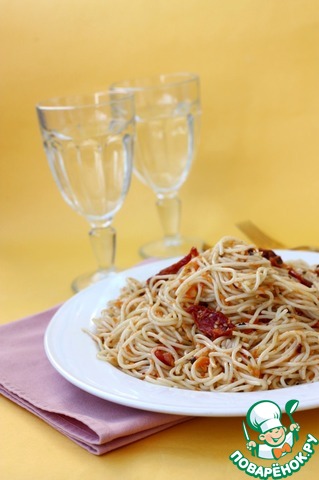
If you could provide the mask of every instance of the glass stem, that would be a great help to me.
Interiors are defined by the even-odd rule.
[[[110,225],[103,227],[96,227],[92,228],[89,232],[89,236],[91,243],[98,265],[98,269],[101,271],[109,270],[113,270],[114,266],[116,247],[116,230]]]
[[[181,208],[181,202],[178,196],[175,194],[171,196],[158,196],[156,204],[164,233],[164,243],[169,246],[172,245],[178,245],[180,242],[180,230]]]

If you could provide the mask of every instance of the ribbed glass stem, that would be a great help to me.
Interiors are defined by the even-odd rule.
[[[116,250],[116,231],[111,225],[104,227],[95,227],[90,230],[89,235],[91,243],[98,265],[98,269],[103,271],[106,270],[112,270],[114,267],[115,256]]]
[[[156,204],[158,211],[161,223],[164,233],[164,242],[168,245],[178,245],[180,241],[180,230],[181,208],[181,202],[177,194],[172,196],[168,196],[158,197]]]

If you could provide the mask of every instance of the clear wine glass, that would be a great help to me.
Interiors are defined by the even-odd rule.
[[[64,199],[69,206],[88,221],[91,227],[89,235],[99,268],[93,273],[81,275],[73,281],[72,288],[76,292],[113,274],[115,270],[114,264],[116,245],[116,232],[112,225],[113,217],[121,207],[128,191],[132,174],[133,148],[135,129],[134,96],[130,92],[98,92],[90,94],[55,98],[40,102],[36,107],[45,151],[53,177]]]
[[[164,234],[162,239],[149,243],[141,247],[140,254],[144,257],[168,257],[186,254],[193,245],[201,249],[204,243],[201,239],[192,237],[188,238],[180,235],[181,203],[178,193],[180,188],[188,176],[196,151],[199,138],[199,121],[201,112],[200,99],[200,83],[198,75],[187,73],[176,73],[172,74],[163,74],[157,77],[123,81],[114,83],[111,88],[124,88],[134,92],[135,98],[136,120],[136,148],[134,158],[134,171],[139,179],[151,188],[157,196],[156,204]]]

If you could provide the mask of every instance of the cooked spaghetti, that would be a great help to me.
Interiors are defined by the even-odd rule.
[[[311,267],[302,261],[286,263],[272,251],[260,249],[232,237],[224,237],[212,248],[199,255],[195,248],[183,259],[143,282],[129,278],[117,299],[108,302],[107,307],[95,321],[96,329],[91,335],[98,344],[98,358],[109,362],[123,371],[140,379],[166,386],[205,391],[242,392],[282,388],[319,380],[319,267]]]

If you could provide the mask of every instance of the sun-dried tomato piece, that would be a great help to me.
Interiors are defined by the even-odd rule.
[[[310,288],[311,287],[313,286],[313,283],[294,270],[295,269],[289,268],[288,271],[289,275],[293,277],[299,281],[302,284]]]
[[[154,351],[155,356],[159,359],[157,360],[159,360],[166,365],[172,367],[174,366],[175,362],[173,355],[169,352],[166,351],[159,348]]]
[[[174,274],[178,273],[180,269],[188,263],[193,258],[199,255],[198,250],[194,247],[192,247],[190,251],[187,255],[177,262],[167,267],[160,271],[157,275],[161,275]]]
[[[213,340],[219,337],[224,336],[231,336],[233,331],[235,327],[232,323],[227,316],[208,307],[201,305],[192,305],[185,310],[192,315],[194,321],[198,328],[204,335]]]
[[[302,351],[302,344],[298,344],[296,348],[296,351],[299,355]]]
[[[159,271],[155,276],[162,275],[177,274],[181,268],[185,266],[186,264],[190,262],[191,259],[199,255],[199,254],[198,250],[194,247],[192,247],[190,251],[187,255],[177,262]],[[147,280],[147,284],[149,282],[152,277]]]
[[[282,258],[273,251],[268,249],[259,249],[259,250],[262,254],[263,257],[270,261],[270,262],[272,266],[280,268],[284,266],[284,262],[283,262]]]
[[[313,286],[313,283],[297,272],[292,268],[285,263],[283,261],[281,257],[271,250],[261,249],[258,250],[261,252],[263,257],[269,260],[272,266],[280,268],[284,268],[288,270],[289,275],[296,279],[297,280],[302,284],[310,288],[311,287]]]
[[[208,357],[200,356],[196,361],[196,367],[199,372],[199,373],[203,375],[207,373],[210,362],[210,361]]]

